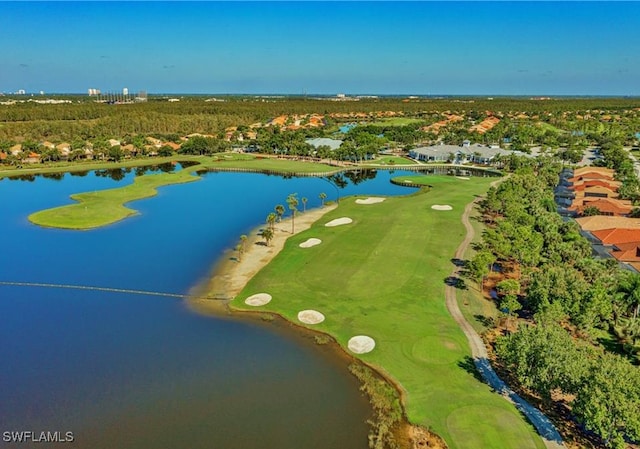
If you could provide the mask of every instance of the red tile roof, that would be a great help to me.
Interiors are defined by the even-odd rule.
[[[570,190],[583,191],[588,188],[597,186],[602,187],[609,189],[613,191],[617,191],[622,182],[617,181],[603,180],[584,180],[576,183],[569,187]]]
[[[592,231],[592,234],[604,244],[611,245],[615,245],[636,242],[640,242],[640,229],[612,228],[614,229],[605,229],[596,231]]]
[[[576,197],[584,197],[600,195],[606,195],[610,198],[614,198],[618,196],[616,192],[607,187],[597,186],[589,186],[582,190],[576,192]]]
[[[623,243],[615,245],[616,249],[610,252],[615,259],[625,262],[640,262],[640,242],[633,242],[629,243]]]
[[[627,264],[634,268],[637,272],[640,272],[640,262],[630,262]]]
[[[597,167],[590,166],[586,167],[582,167],[574,170],[574,176],[578,176],[590,173],[596,173],[605,174],[609,176],[613,177],[615,173],[613,169],[605,167]]]
[[[624,216],[630,214],[633,209],[633,207],[630,202],[626,202],[610,198],[586,197],[582,198],[576,198],[568,209],[582,213],[586,207],[595,207],[604,215]]]
[[[604,180],[613,180],[613,175],[606,174],[594,172],[589,172],[591,173],[587,173],[579,175],[575,175],[567,180],[571,182],[576,183],[585,180],[603,179]]]

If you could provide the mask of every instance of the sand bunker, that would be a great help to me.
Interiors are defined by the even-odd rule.
[[[320,239],[314,238],[310,238],[304,242],[299,244],[299,247],[303,248],[307,248],[315,246],[321,243],[322,242]]]
[[[374,349],[375,345],[375,341],[369,336],[359,335],[351,338],[348,342],[348,349],[354,353],[358,354],[362,354],[370,352]]]
[[[246,299],[245,300],[245,304],[252,306],[261,306],[266,304],[270,302],[272,298],[272,296],[266,293],[259,293],[251,296]]]
[[[311,324],[311,325],[320,323],[325,320],[325,316],[321,313],[315,310],[304,310],[299,312],[297,316],[298,320],[306,324]]]
[[[448,205],[435,205],[431,206],[432,209],[442,211],[448,211],[453,209],[452,206]]]
[[[456,179],[464,180],[468,180],[471,178],[467,177],[462,177],[456,176]]]
[[[350,218],[346,217],[342,217],[342,218],[335,219],[325,224],[325,226],[329,227],[333,227],[352,223],[354,221]]]
[[[387,198],[375,197],[369,197],[365,199],[356,199],[355,203],[360,204],[374,204],[383,202]]]

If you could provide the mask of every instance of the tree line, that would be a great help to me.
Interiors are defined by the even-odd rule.
[[[514,168],[514,173],[497,187],[490,189],[480,208],[486,227],[476,255],[468,264],[469,272],[480,282],[493,268],[496,262],[505,269],[510,268],[514,279],[498,284],[499,307],[504,314],[515,316],[524,308],[534,319],[522,322],[516,331],[497,339],[496,352],[500,362],[524,388],[537,394],[545,401],[552,401],[555,394],[563,394],[573,416],[585,429],[598,435],[607,446],[620,448],[628,441],[640,441],[640,371],[631,362],[637,363],[640,346],[640,275],[620,268],[614,259],[593,259],[589,242],[580,234],[578,225],[572,221],[564,221],[556,212],[553,193],[562,165],[552,158],[522,159]]]

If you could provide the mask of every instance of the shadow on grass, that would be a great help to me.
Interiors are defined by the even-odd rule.
[[[468,288],[466,285],[464,280],[456,276],[450,276],[446,278],[445,277],[444,283],[448,286],[450,286],[460,290],[467,290]]]
[[[494,322],[493,318],[478,314],[473,315],[473,316],[475,320],[485,327],[492,327],[494,323]]]
[[[473,358],[469,356],[466,356],[456,364],[463,369],[468,373],[472,375],[475,379],[481,382],[485,382],[482,377],[476,368]]]
[[[450,259],[451,263],[457,267],[461,267],[463,268],[467,266],[467,261],[462,259],[457,258],[454,258]]]

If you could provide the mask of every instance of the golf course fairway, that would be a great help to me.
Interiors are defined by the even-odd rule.
[[[461,219],[465,205],[486,192],[492,179],[477,177],[467,180],[443,176],[428,176],[431,189],[403,197],[389,197],[375,204],[358,204],[355,197],[341,199],[339,207],[324,216],[309,229],[289,238],[283,250],[249,282],[241,293],[230,304],[233,309],[274,312],[294,323],[332,335],[345,350],[350,339],[355,336],[370,336],[376,343],[370,352],[353,355],[393,379],[402,391],[405,410],[410,422],[429,428],[443,438],[450,448],[544,448],[543,442],[534,429],[512,405],[474,377],[467,340],[445,307],[445,280],[451,271],[451,259],[465,232]],[[326,318],[318,324],[303,324],[298,319],[298,313],[310,309],[320,312]],[[243,300],[257,293],[268,293],[273,299],[259,307],[246,305]],[[352,222],[332,227],[324,226],[328,221],[349,217]],[[300,244],[312,238],[322,242],[310,248],[300,248]],[[432,205],[449,205],[451,210],[433,210]]]

